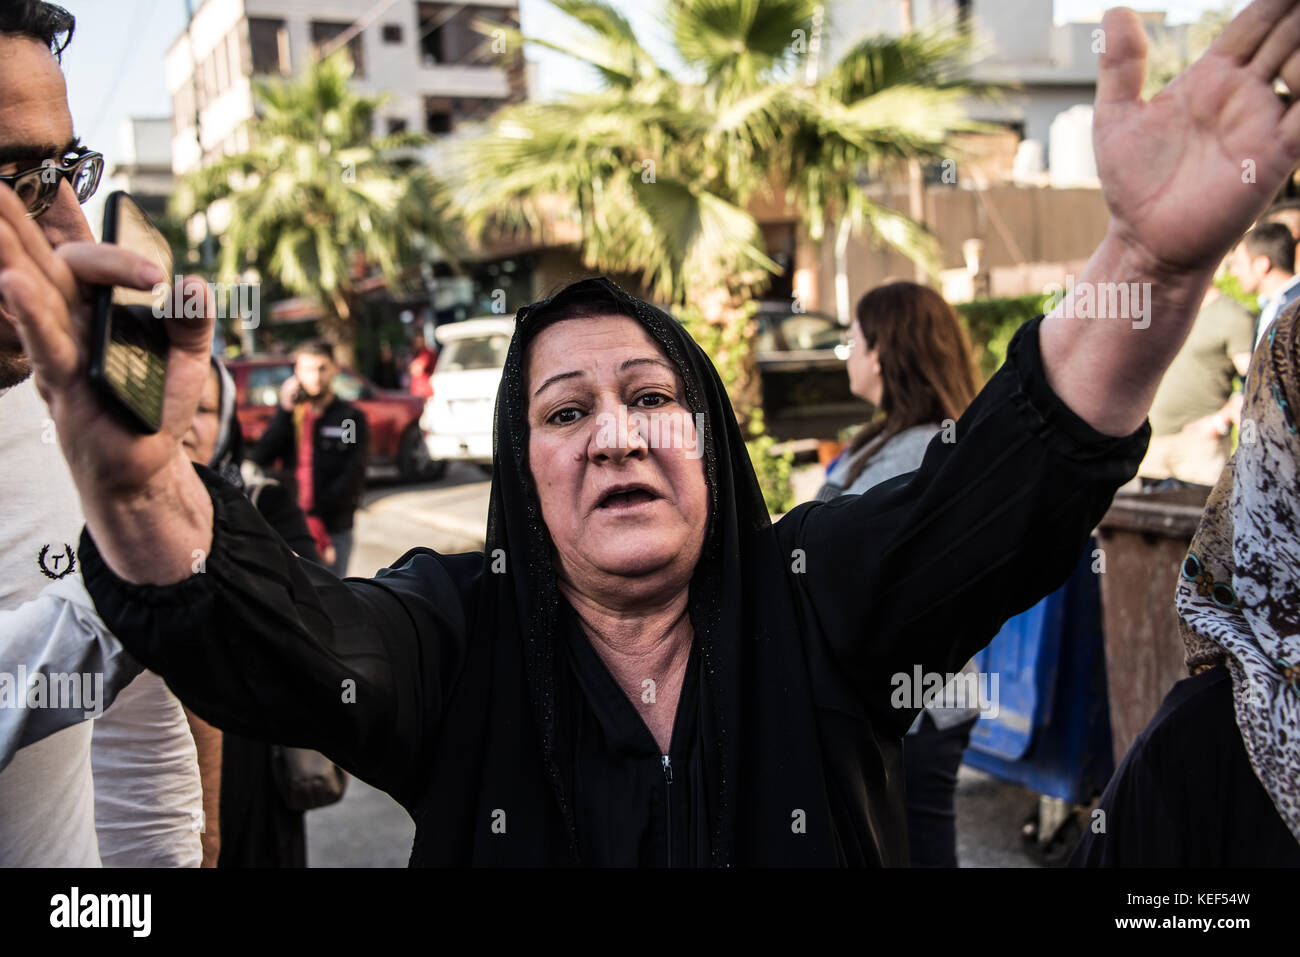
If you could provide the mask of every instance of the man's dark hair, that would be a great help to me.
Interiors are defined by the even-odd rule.
[[[294,348],[293,353],[295,357],[304,355],[313,356],[320,356],[328,358],[331,362],[335,362],[334,350],[331,344],[320,338],[313,338],[305,341]]]
[[[1300,240],[1300,200],[1285,200],[1274,205],[1261,217],[1260,222],[1265,223],[1275,222],[1284,225],[1291,231],[1293,238]]]
[[[1247,233],[1244,240],[1247,252],[1253,258],[1259,256],[1267,257],[1272,267],[1290,274],[1294,271],[1296,243],[1287,227],[1280,223],[1265,223],[1254,228]]]
[[[75,30],[75,17],[65,9],[57,5],[39,0],[0,0],[0,34],[19,35],[38,40],[50,49],[54,56],[61,60],[61,53],[71,41]]]

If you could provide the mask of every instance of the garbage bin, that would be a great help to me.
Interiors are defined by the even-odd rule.
[[[1187,486],[1174,490],[1118,495],[1097,529],[1105,567],[1100,575],[1106,664],[1114,761],[1120,762],[1136,737],[1154,716],[1169,689],[1187,675],[1174,604],[1176,582],[1211,489],[1203,486]]]
[[[997,709],[982,715],[975,726],[963,761],[968,765],[1046,795],[1074,803],[1087,803],[1104,788],[1113,771],[1098,579],[1093,570],[1095,542],[1091,539],[1068,582],[1027,611],[1008,620],[993,641],[974,658],[979,672],[998,679]]]

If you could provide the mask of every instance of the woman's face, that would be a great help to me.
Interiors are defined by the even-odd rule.
[[[214,453],[219,430],[219,397],[220,389],[218,375],[215,368],[210,368],[209,374],[191,425],[181,441],[189,460],[206,466],[210,463]]]
[[[560,321],[545,328],[530,343],[525,362],[529,435],[529,464],[543,516],[558,555],[561,578],[588,596],[610,601],[642,601],[688,582],[702,548],[708,517],[708,493],[702,453],[704,437],[685,401],[683,381],[673,364],[639,323],[628,317],[613,315]]]
[[[878,407],[883,397],[883,383],[878,348],[868,349],[858,322],[854,318],[850,328],[850,336],[855,340],[846,362],[852,393]]]

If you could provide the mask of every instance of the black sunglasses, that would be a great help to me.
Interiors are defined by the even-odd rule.
[[[82,147],[76,150],[71,162],[65,161],[65,165],[57,165],[50,159],[38,167],[9,175],[0,175],[0,181],[9,185],[16,193],[27,209],[29,217],[36,218],[43,214],[56,200],[61,179],[66,178],[71,184],[79,202],[84,204],[95,192],[99,184],[103,169],[103,154]]]

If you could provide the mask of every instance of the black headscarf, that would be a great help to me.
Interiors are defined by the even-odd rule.
[[[680,371],[690,411],[705,414],[704,457],[711,509],[703,549],[690,585],[689,612],[701,656],[700,727],[713,863],[837,864],[831,836],[807,834],[804,841],[788,841],[793,812],[829,819],[810,690],[789,590],[765,504],[725,389],[707,356],[673,317],[623,292],[606,278],[575,282],[553,297],[519,310],[496,404],[493,471],[487,537],[475,623],[462,682],[448,702],[443,727],[480,726],[475,742],[458,735],[435,750],[435,766],[421,816],[427,816],[413,851],[413,863],[544,864],[581,859],[572,803],[557,763],[557,737],[564,729],[556,698],[557,629],[575,627],[575,616],[557,588],[551,541],[530,476],[524,363],[527,346],[541,329],[573,312],[625,314],[639,322]],[[527,834],[530,858],[519,859],[519,841],[492,842],[479,825],[498,809],[507,811],[511,834]]]

